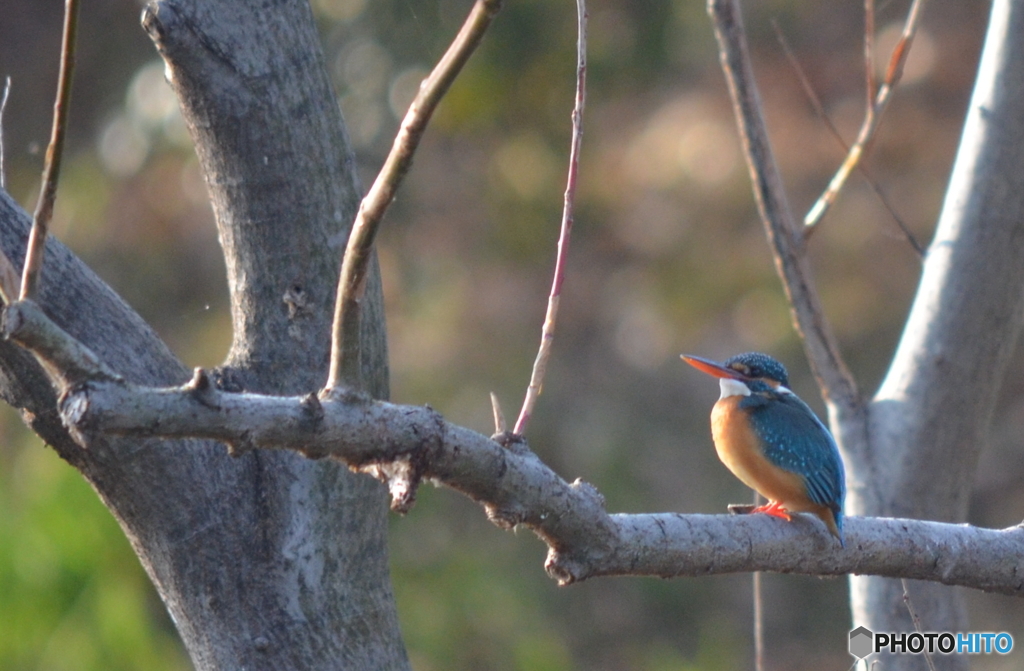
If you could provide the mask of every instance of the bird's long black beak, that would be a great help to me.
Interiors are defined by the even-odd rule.
[[[739,380],[745,380],[749,378],[733,369],[711,360],[696,356],[683,354],[681,355],[682,360],[701,371],[716,378],[727,378]]]

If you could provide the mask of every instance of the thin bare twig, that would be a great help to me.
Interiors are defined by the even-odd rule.
[[[575,101],[572,117],[572,135],[567,182],[553,279],[543,326],[540,346],[533,367],[530,381],[519,416],[513,431],[514,435],[524,435],[538,398],[541,392],[555,332],[561,289],[565,274],[565,266],[574,218],[574,207],[579,165],[579,156],[583,130],[582,123],[585,104],[587,57],[586,32],[588,15],[585,0],[577,0],[578,24],[577,57],[577,71]]]
[[[501,0],[477,0],[464,24],[444,55],[427,78],[422,83],[402,122],[387,160],[361,204],[352,228],[344,256],[338,286],[332,332],[331,364],[326,389],[333,389],[343,383],[355,387],[360,387],[360,349],[359,342],[362,298],[365,292],[366,276],[374,240],[382,219],[409,167],[427,125],[435,109],[470,56],[479,44],[486,30],[501,7]]]
[[[2,249],[0,249],[0,297],[5,305],[9,305],[18,299],[20,286],[20,278],[17,270],[14,264]]]
[[[739,7],[736,0],[709,0],[709,10],[719,45],[721,62],[733,102],[744,151],[753,184],[755,200],[771,246],[776,267],[784,286],[797,330],[803,342],[810,364],[826,402],[837,404],[841,410],[855,410],[862,405],[855,381],[844,363],[834,335],[827,321],[810,273],[803,238],[790,209],[769,141],[747,47]]]
[[[497,395],[493,392],[491,392],[490,397],[492,405],[492,411],[495,424],[495,435],[504,434],[507,430],[507,424]]]
[[[20,279],[16,268],[7,255],[0,248],[0,296],[5,304],[9,305],[16,300],[19,294]],[[11,84],[11,78],[7,75],[0,100],[0,189],[6,189],[4,155],[3,116],[8,101]]]
[[[753,626],[754,648],[754,665],[755,671],[765,671],[764,609],[763,598],[763,579],[762,572],[756,570],[752,575],[753,603]],[[754,507],[761,505],[762,499],[759,493],[755,492],[753,502]]]
[[[788,43],[776,21],[772,20],[772,25],[784,54],[792,67],[810,103],[818,116],[843,150],[848,153],[850,148],[830,118],[817,94],[811,85],[810,81]],[[855,165],[890,214],[905,237],[920,259],[924,258],[924,249],[899,215],[885,193],[863,164],[859,162]],[[869,88],[874,86],[873,75],[868,83]]]
[[[865,21],[864,44],[864,53],[866,88],[866,101],[869,106],[875,98],[877,85],[874,66],[874,46],[875,24],[875,5],[874,0],[865,0]]]
[[[826,190],[809,211],[804,220],[804,228],[808,236],[834,202],[853,169],[860,161],[879,126],[881,118],[891,99],[891,94],[901,77],[919,21],[924,0],[914,0],[908,13],[902,34],[891,55],[885,78],[876,95],[868,99],[866,114],[857,138]],[[873,68],[873,62],[866,67]]]
[[[24,263],[20,294],[21,299],[34,297],[43,260],[43,253],[49,225],[52,216],[65,140],[70,100],[71,85],[75,61],[75,41],[77,30],[78,0],[66,0],[61,52],[61,61],[51,137],[46,154],[40,194],[34,216]]]
[[[763,573],[755,570],[752,574],[753,598],[753,613],[754,619],[753,623],[754,645],[754,667],[755,671],[764,671],[765,652],[764,641],[763,596]]]
[[[11,84],[11,78],[7,75],[3,89],[2,96],[0,96],[0,189],[5,189],[6,187],[4,156],[3,119],[4,114],[8,100]]]
[[[913,606],[909,592],[908,584],[906,578],[901,578],[901,583],[903,590],[903,599],[915,627],[916,633],[923,634],[920,619]],[[923,653],[930,671],[936,671],[931,655],[926,649]]]

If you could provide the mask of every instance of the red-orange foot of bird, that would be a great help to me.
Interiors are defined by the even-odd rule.
[[[792,519],[787,510],[777,501],[770,501],[766,504],[755,508],[750,512],[755,513],[763,513],[789,521],[793,520]]]

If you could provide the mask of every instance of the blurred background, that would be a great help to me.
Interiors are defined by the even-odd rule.
[[[718,358],[756,348],[787,363],[795,390],[821,413],[822,405],[794,331],[753,204],[708,18],[702,0],[590,0],[589,85],[576,220],[553,357],[529,438],[534,449],[567,480],[582,477],[603,491],[610,511],[717,513],[752,496],[714,456],[707,419],[718,385],[678,361],[680,351]],[[510,0],[439,110],[382,232],[379,246],[387,301],[394,401],[435,406],[449,419],[488,434],[493,430],[488,392],[496,392],[510,418],[518,411],[539,339],[557,238],[569,141],[575,62],[575,3]],[[414,669],[434,670],[707,670],[752,667],[750,575],[670,580],[605,578],[561,589],[543,573],[544,546],[530,534],[501,532],[468,499],[425,486],[411,514],[392,518],[392,565],[402,624]],[[53,229],[145,317],[189,366],[219,364],[231,339],[224,271],[201,174],[157,55],[139,26],[135,0],[85,0],[82,10],[70,138]],[[186,669],[190,666],[167,615],[117,526],[82,479],[24,428],[13,410],[0,414],[0,670]],[[746,21],[772,136],[794,209],[804,213],[825,186],[844,154],[809,103],[771,27],[777,22],[838,129],[851,142],[864,114],[863,4],[846,0],[748,2]],[[977,62],[990,3],[979,0],[932,0],[909,63],[866,165],[913,233],[926,245],[939,212]],[[465,0],[313,0],[329,65],[366,186],[372,181],[419,81],[442,53],[472,4]],[[919,278],[920,261],[868,184],[855,174],[810,246],[819,288],[852,370],[868,394],[880,382]],[[5,0],[0,11],[0,76],[13,79],[4,125],[7,189],[29,211],[34,205],[51,116],[63,4],[57,0]],[[846,580],[769,575],[765,577],[768,669],[846,669],[849,620]],[[1000,528],[1024,518],[1023,364],[1018,356],[1004,390],[990,442],[978,471],[970,521]],[[1024,635],[1024,603],[970,591],[973,629]],[[894,0],[877,8],[879,71],[898,34],[910,1]],[[974,659],[977,669],[1019,668],[1019,656]]]

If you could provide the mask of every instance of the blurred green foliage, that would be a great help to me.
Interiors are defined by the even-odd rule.
[[[722,357],[747,349],[768,350],[790,365],[794,389],[821,410],[756,218],[709,26],[701,0],[591,0],[588,103],[575,228],[552,363],[529,437],[535,450],[568,480],[579,476],[599,486],[612,511],[718,512],[751,494],[717,463],[706,424],[716,387],[678,362],[679,351]],[[511,419],[526,386],[543,316],[562,202],[574,83],[574,3],[506,0],[502,13],[437,114],[380,237],[396,402],[431,403],[450,419],[483,432],[492,431],[488,392],[496,391]],[[413,512],[392,522],[392,564],[403,629],[416,670],[724,670],[751,666],[749,575],[694,580],[604,579],[560,589],[543,573],[544,547],[529,534],[501,532],[473,504],[449,492],[425,487]],[[231,341],[224,273],[201,173],[155,53],[137,24],[137,5],[129,0],[93,0],[83,8],[69,152],[53,229],[147,318],[188,365],[216,365]],[[0,421],[0,669],[181,669],[188,665],[165,614],[116,524],[77,474],[25,433],[11,412]],[[863,113],[862,4],[843,0],[746,2],[746,20],[772,136],[795,211],[806,210],[831,176],[843,153],[814,115],[769,23],[777,21],[841,133],[852,139]],[[926,244],[939,210],[975,68],[989,3],[981,0],[932,0],[913,57],[866,165],[914,233]],[[469,0],[313,0],[329,67],[366,185],[384,159],[404,107],[469,10]],[[869,186],[853,179],[810,247],[824,303],[863,390],[869,394],[883,373],[917,282],[919,263]],[[0,8],[0,73],[15,80],[4,123],[8,189],[25,207],[34,203],[55,78],[61,3],[8,0]],[[844,580],[765,576],[770,669],[846,668],[849,615]],[[1024,376],[1009,376],[972,505],[972,522],[1005,526],[1024,516],[1019,436],[1024,425]],[[978,627],[1024,634],[1024,611],[1015,601],[970,594]],[[899,0],[879,6],[879,64],[907,6]]]
[[[10,671],[45,669],[49,671],[120,670],[148,669],[170,671],[188,669],[189,665],[168,618],[122,532],[86,482],[26,430],[10,410],[5,410],[0,469],[0,638],[0,668]]]

